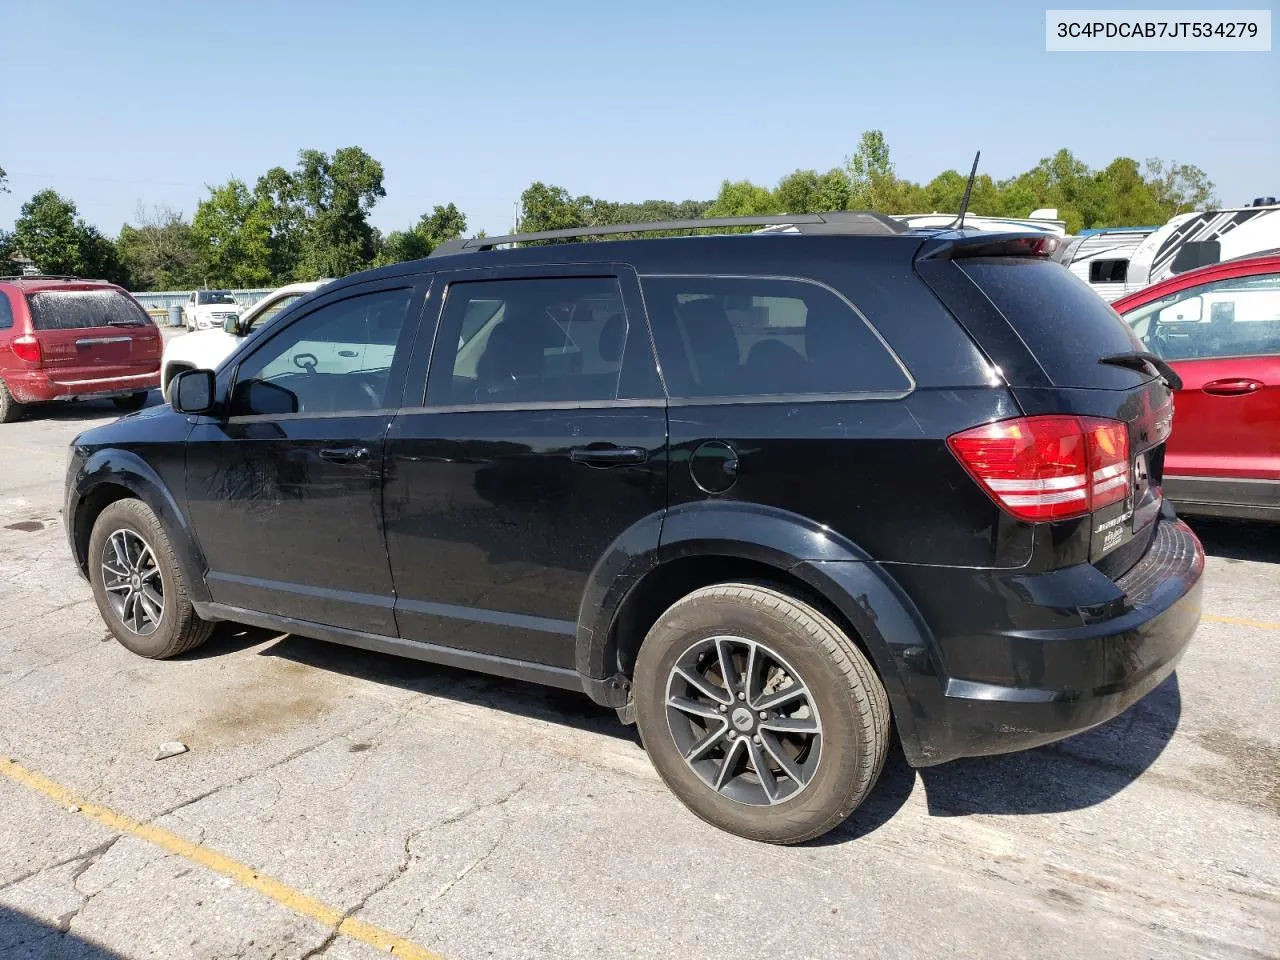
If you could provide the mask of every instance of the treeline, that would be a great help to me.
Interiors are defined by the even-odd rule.
[[[889,214],[957,212],[968,176],[953,169],[944,171],[923,185],[899,177],[881,131],[865,131],[855,152],[841,165],[825,171],[796,170],[771,187],[746,181],[724,181],[715,200],[706,202],[618,204],[585,196],[573,197],[565,189],[536,182],[522,194],[522,232],[660,219],[812,213],[840,210],[873,210]],[[1035,209],[1055,208],[1071,234],[1085,228],[1163,224],[1175,214],[1217,205],[1213,184],[1198,167],[1149,159],[1141,166],[1133,159],[1120,157],[1101,170],[1093,170],[1064,148],[1024,173],[999,181],[984,173],[976,176],[969,212],[989,216],[1026,217]]]
[[[19,254],[33,261],[43,273],[101,277],[138,291],[203,287],[269,287],[289,282],[343,276],[369,267],[424,257],[441,241],[459,236],[466,230],[466,218],[453,203],[436,207],[404,230],[384,235],[368,222],[375,204],[386,195],[383,166],[360,147],[344,147],[330,155],[318,150],[301,150],[295,169],[271,168],[251,186],[237,177],[210,188],[189,220],[170,208],[139,205],[134,223],[124,224],[114,241],[83,221],[74,202],[50,190],[41,191],[24,204],[11,232],[0,231],[0,264]]]
[[[368,267],[425,257],[436,246],[467,231],[467,217],[452,203],[436,206],[409,227],[384,235],[368,222],[373,208],[385,195],[383,166],[363,149],[352,146],[334,151],[301,150],[295,168],[272,167],[252,185],[235,178],[209,188],[190,219],[166,207],[143,207],[113,240],[82,220],[74,202],[46,189],[25,203],[11,233],[0,229],[0,273],[14,253],[32,259],[43,272],[103,277],[137,290],[274,286],[288,282],[342,276]],[[714,200],[618,202],[573,194],[561,187],[535,181],[521,196],[520,230],[532,231],[660,220],[869,209],[891,214],[957,211],[967,176],[951,168],[923,184],[900,178],[881,131],[864,132],[854,153],[829,171],[796,170],[771,187],[746,181],[724,181]],[[1213,184],[1199,167],[1150,159],[1143,164],[1124,156],[1095,171],[1063,148],[1024,173],[1000,181],[979,173],[968,209],[978,215],[1024,217],[1037,208],[1055,207],[1070,233],[1091,227],[1161,224],[1178,213],[1217,205]],[[0,191],[5,190],[4,170],[0,168]]]

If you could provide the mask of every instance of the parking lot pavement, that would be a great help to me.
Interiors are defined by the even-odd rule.
[[[0,428],[0,761],[0,885],[0,956],[90,958],[445,957],[851,956],[1274,957],[1280,953],[1280,531],[1225,523],[1197,525],[1210,551],[1203,624],[1176,677],[1116,721],[1052,748],[912,772],[895,756],[868,804],[827,839],[799,848],[769,848],[720,833],[691,817],[659,782],[630,729],[580,696],[224,624],[203,649],[170,663],[139,660],[109,639],[87,587],[73,571],[59,515],[66,444],[78,431],[116,415],[110,404],[84,403]],[[156,762],[156,745],[174,739],[191,751]]]

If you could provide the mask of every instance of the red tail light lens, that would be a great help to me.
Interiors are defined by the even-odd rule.
[[[964,467],[1001,507],[1017,519],[1033,522],[1066,519],[1084,515],[1128,496],[1130,481],[1127,425],[1118,421],[1072,416],[1038,416],[997,422],[959,433],[948,438],[948,445]]]
[[[39,341],[35,336],[28,334],[14,338],[11,342],[11,348],[15,356],[19,359],[29,363],[38,364],[42,363],[42,354]]]

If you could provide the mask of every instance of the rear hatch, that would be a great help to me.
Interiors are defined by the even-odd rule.
[[[101,286],[68,284],[57,288],[34,291],[26,295],[34,335],[39,344],[42,365],[53,380],[63,383],[100,380],[137,375],[158,370],[162,350],[161,333],[139,304],[120,289]]]
[[[1165,446],[1172,424],[1174,374],[1157,358],[1151,357],[1111,307],[1068,269],[1048,258],[1052,245],[1019,239],[998,243],[976,237],[940,249],[945,255],[919,263],[917,268],[991,360],[1027,417],[1078,416],[1090,444],[1095,433],[1106,443],[1118,439],[1103,467],[1094,469],[1093,483],[1111,490],[1091,512],[1092,530],[1089,559],[1112,576],[1119,576],[1146,551],[1160,507]]]

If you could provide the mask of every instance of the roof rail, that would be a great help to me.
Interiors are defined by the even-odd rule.
[[[26,274],[19,275],[0,276],[0,280],[4,281],[21,280],[60,280],[75,281],[98,282],[106,282],[104,281],[92,280],[76,276],[66,275]]]
[[[521,234],[448,240],[431,251],[431,257],[492,250],[497,246],[543,240],[556,240],[621,234],[731,227],[766,226],[791,226],[801,233],[859,235],[902,234],[909,229],[906,225],[883,214],[870,211],[838,211],[819,214],[774,215],[747,217],[728,217],[645,222],[562,229]]]

